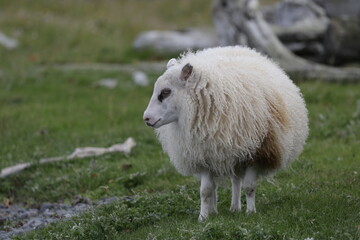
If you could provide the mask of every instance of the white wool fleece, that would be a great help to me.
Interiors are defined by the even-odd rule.
[[[208,49],[194,53],[189,52],[182,56],[176,61],[169,62],[168,69],[157,81],[156,86],[173,86],[176,92],[176,109],[177,117],[175,121],[157,128],[156,132],[161,143],[177,170],[184,175],[193,175],[201,173],[205,169],[217,176],[229,176],[236,175],[236,166],[250,164],[264,140],[270,134],[278,142],[280,154],[280,167],[286,166],[289,162],[297,158],[301,152],[308,134],[308,123],[307,112],[303,98],[299,90],[283,71],[273,62],[259,53],[248,48],[236,46],[237,47],[223,47]],[[193,67],[191,75],[186,81],[179,79],[183,67],[188,63]],[[259,164],[258,168],[263,168],[262,174],[265,175],[273,170]]]

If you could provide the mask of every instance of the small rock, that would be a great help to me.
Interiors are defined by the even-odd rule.
[[[30,230],[35,229],[40,226],[45,225],[43,224],[48,223],[44,220],[39,218],[34,218],[28,222],[27,223],[23,225],[23,230],[27,231]]]
[[[111,198],[102,199],[96,203],[99,205],[109,204],[115,202],[119,200],[119,198],[117,197],[109,197]]]
[[[91,208],[90,207],[88,204],[80,203],[76,205],[73,207],[74,212],[75,211],[78,212],[83,211]]]
[[[56,209],[68,209],[71,207],[68,205],[63,203],[59,203],[57,206],[59,207]]]
[[[78,195],[78,197],[77,195],[73,201],[72,200],[72,205],[76,205],[81,203],[86,204],[92,204],[92,202],[89,198],[85,198],[80,195]]]
[[[126,196],[122,197],[123,200],[131,202],[132,201],[134,201],[135,197],[136,196]]]
[[[39,214],[39,210],[37,209],[30,209],[27,211],[28,217],[33,217],[38,215]]]
[[[44,216],[48,218],[48,217],[52,217],[56,215],[56,212],[53,210],[47,209],[41,214]]]
[[[150,81],[149,80],[147,76],[144,72],[138,71],[136,71],[132,73],[133,80],[137,85],[142,86],[148,86]]]
[[[102,87],[106,88],[111,89],[115,88],[118,84],[117,79],[109,78],[104,78],[106,79],[102,79],[94,84],[95,87]]]
[[[4,33],[0,32],[0,45],[4,46],[5,48],[10,50],[15,48],[18,47],[18,40],[11,38],[5,35]]]
[[[214,30],[208,29],[185,29],[187,30],[173,31],[149,31],[141,33],[135,40],[133,45],[135,49],[139,50],[150,49],[162,53],[174,53],[186,51],[189,49],[193,49],[193,50],[206,48],[213,47],[218,45],[218,39],[216,34]]]
[[[8,221],[16,227],[2,226],[2,231],[0,231],[0,239],[9,239],[14,236],[21,233],[30,231],[35,229],[46,224],[57,221],[63,218],[69,218],[74,216],[84,211],[92,208],[99,205],[108,204],[119,200],[119,197],[114,197],[103,199],[94,203],[89,199],[83,197],[79,195],[75,199],[72,206],[61,203],[49,203],[47,202],[42,204],[39,210],[37,209],[26,209],[19,206],[15,204],[8,207],[0,205],[0,225],[1,225]],[[129,200],[135,197],[124,197],[124,199],[129,199]]]
[[[55,215],[59,218],[61,218],[68,214],[69,211],[68,210],[60,209],[58,210],[56,210]]]
[[[42,204],[40,208],[40,212],[44,212],[48,209],[52,209],[55,208],[55,204],[50,203],[46,202]]]
[[[23,212],[25,213],[21,213],[17,215],[17,219],[21,220],[24,219],[28,218],[29,216],[27,212]]]

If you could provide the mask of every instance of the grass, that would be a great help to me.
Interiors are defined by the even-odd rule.
[[[147,172],[144,176],[138,174],[139,181],[143,181],[149,175],[156,174],[166,160],[155,138],[152,130],[144,125],[141,117],[151,93],[151,87],[140,88],[135,85],[128,74],[103,72],[61,72],[54,70],[49,70],[28,79],[22,84],[18,86],[13,86],[11,91],[1,91],[2,100],[1,117],[1,168],[23,161],[29,161],[36,164],[40,158],[69,154],[78,146],[108,146],[118,142],[122,142],[128,137],[133,136],[139,144],[130,156],[119,154],[106,155],[101,157],[43,165],[36,165],[23,172],[20,176],[14,175],[3,181],[0,194],[4,199],[7,195],[15,202],[20,201],[30,205],[39,202],[60,200],[70,198],[77,194],[84,194],[94,198],[116,194],[122,195],[132,193],[123,188],[118,189],[117,185],[128,180],[120,178],[133,174]],[[95,82],[106,77],[117,78],[121,87],[111,90],[93,87]],[[122,166],[130,164],[132,168],[128,169]],[[144,166],[151,166],[151,170]]]
[[[2,180],[0,195],[3,199],[10,198],[14,201],[32,205],[46,201],[69,201],[78,194],[95,199],[110,196],[136,195],[136,201],[127,200],[97,209],[75,218],[40,229],[22,238],[62,239],[69,238],[98,239],[98,235],[112,239],[145,239],[152,236],[161,239],[190,239],[232,239],[238,235],[246,239],[304,239],[310,236],[319,239],[355,239],[359,221],[359,213],[353,210],[359,209],[359,135],[360,118],[359,113],[360,86],[317,83],[300,83],[310,111],[311,134],[303,155],[289,170],[280,172],[275,181],[275,185],[263,181],[259,186],[257,199],[258,213],[249,217],[242,213],[236,215],[229,212],[230,192],[228,185],[220,189],[219,215],[202,224],[196,224],[199,202],[196,179],[182,177],[171,167],[157,142],[151,129],[144,126],[140,117],[151,93],[151,87],[141,88],[133,85],[128,74],[113,73],[63,72],[50,70],[40,74],[38,79],[52,79],[53,83],[49,85],[47,81],[35,83],[28,79],[29,85],[20,87],[30,93],[36,93],[36,99],[26,100],[29,96],[13,88],[12,93],[25,99],[20,103],[9,103],[2,107],[2,115],[8,119],[5,123],[14,125],[2,129],[2,134],[8,134],[4,141],[1,156],[14,156],[0,161],[5,167],[4,160],[25,159],[34,161],[43,156],[56,156],[72,150],[74,146],[94,145],[106,146],[132,135],[139,144],[130,155],[113,154],[94,158],[42,165],[36,165],[19,174]],[[121,80],[123,87],[112,90],[93,88],[93,81],[103,77],[113,77]],[[132,164],[130,169],[123,168],[123,164]],[[47,129],[45,134],[40,134],[38,129]],[[126,102],[126,107],[121,111],[122,102]],[[13,151],[11,146],[16,147],[20,151]],[[24,115],[24,109],[28,109],[29,113]],[[72,113],[64,115],[61,110]],[[37,148],[37,155],[31,151]],[[46,87],[47,91],[38,90]],[[44,116],[35,121],[39,115]],[[43,122],[49,124],[44,127]]]
[[[2,31],[11,36],[18,38],[20,42],[20,47],[11,52],[0,49],[1,58],[0,63],[13,68],[19,67],[19,61],[24,64],[39,63],[47,64],[52,63],[75,62],[135,62],[138,56],[145,57],[150,59],[155,57],[150,55],[144,56],[130,49],[135,36],[142,31],[152,29],[180,29],[192,26],[195,20],[199,26],[207,26],[211,24],[210,9],[211,5],[205,0],[192,1],[188,0],[178,2],[175,9],[172,1],[160,0],[153,1],[139,0],[135,3],[131,0],[112,1],[114,0],[96,1],[77,0],[51,1],[42,0],[34,2],[25,0],[19,0],[15,2],[10,0],[1,0],[0,5],[0,27]],[[17,62],[10,62],[6,59],[17,57]],[[200,8],[204,10],[200,12],[194,10]]]
[[[20,40],[19,48],[9,51],[0,47],[0,144],[0,169],[22,162],[33,162],[33,166],[20,173],[0,180],[0,201],[7,203],[18,203],[28,206],[37,207],[44,202],[70,202],[77,194],[96,200],[104,197],[117,196],[133,196],[112,204],[95,209],[65,221],[54,223],[24,235],[19,235],[15,239],[307,239],[358,239],[360,228],[360,85],[345,85],[316,82],[298,82],[308,105],[311,131],[304,153],[289,169],[279,172],[272,183],[262,181],[259,185],[257,197],[257,214],[246,216],[244,212],[233,214],[228,209],[230,205],[230,190],[228,181],[223,181],[219,190],[219,214],[202,223],[198,223],[199,204],[198,181],[191,177],[182,177],[174,169],[158,143],[152,130],[143,124],[142,115],[152,91],[152,87],[139,87],[134,84],[129,73],[117,71],[84,70],[68,71],[52,68],[51,64],[74,62],[110,62],[125,63],[160,58],[149,53],[137,53],[131,49],[131,41],[139,31],[147,29],[174,29],[192,26],[194,21],[201,26],[210,24],[210,7],[207,1],[180,1],[175,8],[172,1],[161,0],[149,1],[144,0],[104,1],[0,1],[0,30]],[[129,155],[116,154],[38,165],[38,159],[69,154],[77,147],[86,146],[106,147],[132,136],[138,144]],[[120,85],[112,90],[94,87],[94,82],[104,78],[116,78]],[[7,222],[0,226],[0,230],[14,223]],[[157,76],[149,72],[150,79],[153,83]],[[40,72],[40,66],[49,66]]]

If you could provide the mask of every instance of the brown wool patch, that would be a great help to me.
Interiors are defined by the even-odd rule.
[[[254,162],[261,166],[262,167],[268,169],[275,169],[280,167],[281,165],[281,149],[280,144],[272,128],[270,130],[264,139],[260,147],[256,153],[254,157]]]
[[[285,104],[283,100],[279,94],[275,94],[274,97],[275,97],[274,102],[270,101],[268,100],[270,99],[266,99],[268,104],[269,110],[272,116],[279,125],[284,129],[282,130],[288,129],[290,123],[289,122],[289,117],[286,110]]]
[[[281,127],[276,131],[274,124],[270,122],[269,125],[269,130],[262,143],[260,147],[257,151],[254,158],[254,162],[265,168],[270,169],[275,169],[280,167],[281,165],[282,152],[280,143],[277,134],[279,134],[280,129],[284,131],[289,128],[289,117],[288,117],[285,105],[280,95],[276,94],[275,97],[275,102],[269,101],[267,98],[268,107],[269,105],[269,110],[276,124],[277,124]]]

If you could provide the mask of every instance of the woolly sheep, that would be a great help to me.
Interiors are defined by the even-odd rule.
[[[231,211],[240,211],[241,186],[243,185],[246,196],[247,213],[256,212],[255,203],[255,194],[257,179],[262,176],[267,176],[284,167],[290,162],[297,158],[302,151],[308,134],[308,125],[307,110],[300,91],[282,70],[273,62],[254,50],[244,47],[235,47],[220,47],[203,50],[195,53],[189,52],[183,55],[178,59],[172,59],[168,62],[167,69],[163,75],[159,77],[155,84],[153,94],[144,115],[144,120],[148,126],[156,128],[156,132],[165,152],[169,155],[171,162],[182,175],[196,175],[201,180],[200,187],[201,207],[199,221],[206,219],[210,213],[217,213],[216,177],[230,177],[232,184],[232,194]]]

